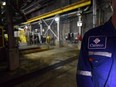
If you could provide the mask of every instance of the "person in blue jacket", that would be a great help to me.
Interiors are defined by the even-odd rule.
[[[90,31],[86,32],[83,38],[83,39],[80,52],[78,64],[77,69],[77,78],[76,76],[77,82],[77,87],[116,87],[116,0],[112,0],[113,15],[112,16],[105,24],[89,30]]]

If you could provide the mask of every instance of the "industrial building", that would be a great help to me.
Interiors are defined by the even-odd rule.
[[[81,45],[82,40],[84,35],[88,30],[103,24],[107,21],[108,21],[112,14],[112,8],[109,0],[0,0],[0,87],[77,87],[76,84],[76,73],[78,61],[78,56],[80,51]]]

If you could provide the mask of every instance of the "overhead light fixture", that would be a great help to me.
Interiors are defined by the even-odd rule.
[[[42,33],[43,32],[46,30],[42,29]]]
[[[58,15],[56,18],[55,16],[55,21],[58,22],[60,18],[59,17]]]
[[[2,5],[5,6],[6,4],[6,2],[2,2]]]
[[[28,26],[25,26],[25,29],[28,29]]]
[[[78,27],[81,27],[82,25],[82,21],[78,21],[77,24]]]

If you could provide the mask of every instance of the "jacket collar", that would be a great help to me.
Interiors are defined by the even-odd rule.
[[[101,30],[101,34],[102,33],[107,36],[111,36],[112,38],[112,36],[116,36],[116,30],[113,25],[111,21],[111,17],[110,20],[103,25]]]

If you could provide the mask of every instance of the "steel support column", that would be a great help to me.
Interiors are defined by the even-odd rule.
[[[58,15],[59,20],[57,22],[56,20],[57,26],[57,42],[56,43],[57,47],[60,47],[60,17]]]
[[[6,6],[7,10],[6,13],[7,11],[6,17],[7,15],[7,21],[8,35],[8,59],[9,67],[8,65],[9,70],[14,70],[18,68],[19,66],[19,52],[17,47],[16,49],[16,40],[14,36],[14,30],[13,25],[14,27],[13,23],[13,19],[12,12],[10,8],[11,8],[10,5],[10,0],[6,0]]]
[[[42,21],[39,21],[38,23],[40,27],[40,35],[43,35],[43,33],[42,30],[43,32]]]

